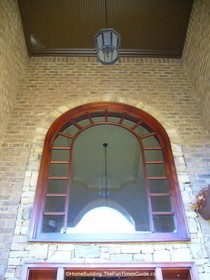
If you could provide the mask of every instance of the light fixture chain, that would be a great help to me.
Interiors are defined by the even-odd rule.
[[[107,29],[108,27],[108,15],[107,4],[107,0],[105,0],[105,25]]]
[[[106,206],[107,206],[108,189],[108,180],[107,165],[107,149],[108,143],[104,143],[103,145],[105,149],[104,151],[105,153],[105,159],[104,157],[105,163],[105,192]]]

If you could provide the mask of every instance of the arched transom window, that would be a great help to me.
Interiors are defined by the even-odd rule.
[[[151,116],[137,108],[117,103],[102,102],[84,105],[71,110],[63,115],[54,122],[47,134],[42,158],[34,208],[31,240],[82,242],[89,241],[94,242],[103,241],[157,241],[188,240],[188,233],[186,227],[184,213],[180,195],[170,143],[167,134],[161,125]]]

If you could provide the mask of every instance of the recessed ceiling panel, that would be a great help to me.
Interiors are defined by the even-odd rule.
[[[29,55],[95,55],[94,44],[94,35],[102,28],[114,28],[121,36],[120,56],[140,56],[163,57],[181,57],[193,0],[18,0],[25,36],[27,46]]]

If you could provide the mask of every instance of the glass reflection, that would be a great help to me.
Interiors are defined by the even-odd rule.
[[[53,147],[59,147],[59,146],[63,147],[61,146],[65,147],[69,147],[71,143],[72,139],[70,139],[70,138],[59,135],[58,135],[53,144]]]
[[[162,151],[160,150],[145,150],[145,157],[146,161],[151,160],[163,160]]]
[[[171,207],[171,202],[170,197],[167,197],[161,196],[159,197],[152,197],[151,199],[152,205],[152,209],[154,212],[167,211],[167,212],[172,210]]]
[[[64,163],[58,164],[51,163],[50,165],[49,176],[67,176],[68,174],[68,169],[69,165],[67,164],[62,164]]]
[[[147,164],[147,172],[148,176],[166,176],[165,165],[163,164]]]
[[[112,208],[103,206],[101,207],[97,207],[89,211],[85,214],[77,225],[73,228],[68,228],[66,233],[121,233],[131,233],[135,232],[135,227],[134,222],[131,217],[127,217],[118,211]]]
[[[149,189],[151,193],[169,193],[170,189],[169,191],[169,184],[168,180],[164,179],[163,180],[159,180],[153,179],[155,180],[149,180]]]
[[[53,149],[55,150],[52,150],[51,156],[51,160],[68,161],[69,159],[69,150],[59,150]]]
[[[132,219],[135,231],[150,231],[148,212],[147,195],[146,191],[142,155],[139,143],[136,137],[130,131],[118,126],[108,124],[106,125],[100,125],[92,127],[82,132],[78,137],[73,147],[72,174],[70,191],[68,217],[68,229],[71,230],[78,225],[85,215],[89,212],[94,218],[95,214],[91,210],[98,207],[102,207],[106,206],[116,210],[127,218]],[[107,224],[109,232],[115,231],[112,226]],[[105,159],[105,152],[104,143],[108,144],[106,152],[106,162]],[[99,222],[95,222],[93,227],[97,230]],[[102,221],[106,218],[111,219],[110,215],[101,217]],[[115,223],[119,226],[121,224]],[[128,231],[130,232],[129,226]]]
[[[46,197],[45,202],[45,212],[63,212],[64,210],[65,201],[65,197]]]
[[[42,228],[42,232],[45,233],[56,233],[60,232],[63,226],[64,220],[64,216],[62,215],[57,215],[59,216],[53,215],[44,215],[43,219]]]
[[[51,179],[48,180],[47,193],[59,194],[63,194],[66,193],[67,187],[67,182],[68,184],[67,180]]]
[[[174,216],[172,215],[156,215],[153,217],[155,229],[156,232],[175,232]]]

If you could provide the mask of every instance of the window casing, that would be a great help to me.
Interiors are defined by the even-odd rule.
[[[116,103],[103,102],[89,104],[75,108],[64,114],[53,123],[46,136],[37,187],[30,236],[31,241],[103,242],[126,241],[132,242],[141,241],[164,241],[189,240],[185,217],[172,153],[169,139],[163,127],[151,116],[139,109],[127,105]],[[84,214],[98,206],[107,206],[108,200],[110,209],[114,209],[133,221],[135,230],[131,232],[104,232],[97,233],[86,230],[78,232],[70,230],[82,219]],[[83,184],[96,177],[106,185],[106,189],[94,189],[94,180],[89,183],[90,189]],[[136,153],[138,157],[138,164],[135,164],[136,174],[132,180],[136,183],[125,184],[126,178],[130,178],[134,168],[130,168]],[[102,152],[96,153],[99,134],[100,136],[100,147]],[[107,188],[111,181],[116,181],[112,185]],[[105,159],[108,166],[108,175],[105,163]],[[109,144],[106,150],[103,144]],[[116,185],[124,186],[117,189]],[[119,184],[120,179],[124,182]],[[124,144],[122,139],[126,139]],[[95,155],[100,153],[100,157]],[[137,150],[132,148],[136,146]],[[124,158],[120,156],[125,154]]]

